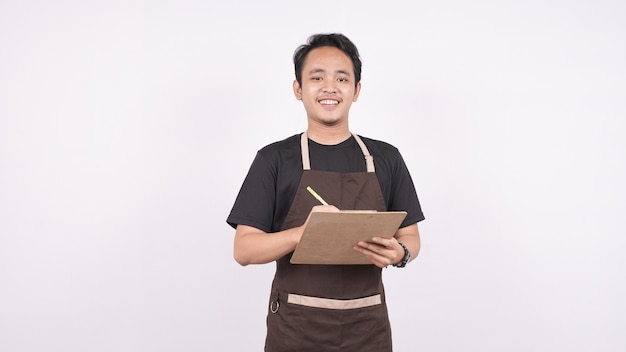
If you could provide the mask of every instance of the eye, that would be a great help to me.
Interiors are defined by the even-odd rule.
[[[314,81],[321,81],[322,79],[323,78],[318,76],[315,76],[311,77],[311,80]]]
[[[349,81],[348,80],[348,79],[344,77],[340,77],[339,79],[338,77],[338,82],[344,83]]]

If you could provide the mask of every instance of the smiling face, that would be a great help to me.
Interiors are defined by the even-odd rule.
[[[309,52],[302,68],[302,85],[294,80],[293,87],[296,98],[302,101],[307,113],[309,125],[347,127],[349,111],[352,103],[357,101],[360,89],[360,82],[356,84],[352,60],[342,51],[334,47],[327,46],[314,49]]]

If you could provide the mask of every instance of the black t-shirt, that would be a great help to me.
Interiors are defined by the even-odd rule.
[[[279,231],[284,221],[296,192],[303,169],[300,142],[300,134],[266,146],[258,151],[238,195],[227,221],[234,229],[239,224],[255,227],[269,233]],[[411,176],[397,148],[384,142],[361,137],[374,160],[376,174],[389,211],[407,211],[407,216],[400,227],[408,226],[425,219],[424,218]],[[363,153],[353,136],[338,145],[321,145],[309,139],[309,152],[311,169],[316,170],[338,172],[366,172],[366,165]]]

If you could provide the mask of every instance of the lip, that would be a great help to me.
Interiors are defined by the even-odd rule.
[[[323,109],[326,111],[333,111],[338,108],[341,102],[337,99],[329,98],[331,99],[319,99],[317,102],[321,107]],[[329,102],[334,102],[332,103],[327,103]]]

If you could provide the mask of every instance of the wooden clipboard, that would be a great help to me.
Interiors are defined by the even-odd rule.
[[[370,241],[373,236],[392,238],[408,213],[404,212],[346,211],[339,212],[316,212],[312,213],[300,241],[295,250],[290,261],[293,264],[372,264],[363,254],[353,249],[358,241]]]

